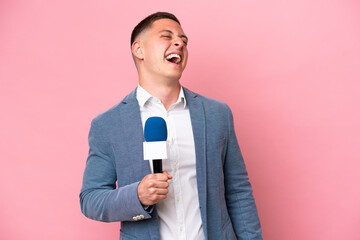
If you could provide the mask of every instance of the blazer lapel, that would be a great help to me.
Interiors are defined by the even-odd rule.
[[[121,115],[121,119],[124,124],[123,131],[126,138],[127,143],[129,144],[127,149],[129,154],[131,154],[131,158],[137,161],[136,166],[140,166],[140,168],[136,170],[139,174],[135,174],[139,177],[139,181],[146,175],[151,173],[149,162],[143,159],[143,145],[144,139],[143,130],[140,112],[139,106],[136,97],[136,89],[132,92],[127,96],[126,96],[122,102]]]
[[[199,201],[204,232],[207,237],[207,190],[206,151],[206,125],[204,109],[201,100],[197,99],[198,95],[194,93],[185,88],[184,87],[184,91],[187,103],[189,109],[194,138],[195,145],[196,163],[197,181],[198,187]]]

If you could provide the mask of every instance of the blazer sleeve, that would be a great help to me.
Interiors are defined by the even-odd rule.
[[[107,222],[120,221],[139,221],[139,220],[151,218],[149,212],[145,210],[138,199],[137,190],[139,182],[135,182],[131,184],[117,188],[116,187],[117,176],[115,162],[112,147],[109,141],[101,136],[101,127],[92,121],[89,137],[89,152],[83,177],[83,183],[80,194],[80,203],[82,213],[87,217],[95,220]]]
[[[224,168],[225,186],[225,194],[228,210],[237,239],[242,240],[262,240],[261,227],[255,202],[252,192],[253,192],[248,176],[245,164],[238,144],[234,128],[233,117],[230,109],[228,107],[228,140],[223,170]]]

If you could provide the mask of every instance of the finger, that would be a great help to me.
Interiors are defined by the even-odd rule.
[[[148,205],[152,205],[158,203],[158,202],[167,198],[167,195],[157,195],[155,196],[149,198],[151,199],[147,200],[151,203]]]
[[[149,191],[151,196],[152,195],[167,195],[168,193],[168,189],[164,188],[157,188],[155,189],[150,189]]]
[[[155,201],[160,200],[166,198],[168,191],[167,189],[150,189],[146,195],[143,199],[147,201]]]
[[[154,176],[150,176],[150,179],[161,181],[166,181],[170,178],[168,177],[172,178],[167,172],[165,173],[157,173],[152,175]]]
[[[165,180],[166,181],[158,180],[151,180],[146,183],[146,187],[149,189],[154,188],[167,188],[169,187],[169,183]]]
[[[163,171],[163,174],[167,176],[168,179],[172,179],[172,177],[167,171]]]
[[[169,187],[169,183],[166,181],[156,181],[158,182],[154,182],[153,186],[154,188],[167,189]]]
[[[167,195],[163,194],[164,195],[151,195],[147,197],[144,200],[143,198],[142,204],[145,205],[152,205],[157,203],[162,200],[167,198]]]

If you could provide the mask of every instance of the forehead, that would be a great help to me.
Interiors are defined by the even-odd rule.
[[[160,19],[153,22],[149,30],[154,33],[159,32],[163,30],[170,30],[178,34],[184,34],[184,32],[180,25],[177,22],[170,19]]]

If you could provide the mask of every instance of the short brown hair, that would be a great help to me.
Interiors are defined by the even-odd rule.
[[[170,19],[176,22],[180,25],[181,25],[178,19],[173,14],[166,12],[157,12],[155,13],[150,15],[144,19],[139,23],[136,26],[133,30],[131,36],[131,46],[135,40],[136,37],[144,30],[150,27],[151,27],[152,23],[160,19]]]

